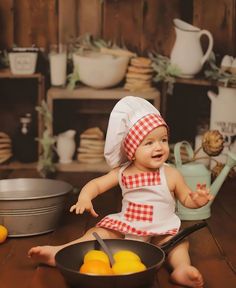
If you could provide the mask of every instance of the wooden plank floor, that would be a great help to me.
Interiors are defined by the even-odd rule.
[[[212,206],[212,216],[207,221],[208,227],[196,232],[189,237],[190,245],[190,252],[193,264],[197,266],[203,274],[206,288],[236,288],[236,251],[235,247],[236,231],[236,179],[229,181],[225,182],[217,196]],[[72,203],[76,200],[77,195],[71,194],[66,205],[66,208],[58,227],[55,231],[47,234],[29,237],[12,238],[8,238],[6,242],[0,245],[0,288],[32,288],[70,288],[67,284],[57,268],[53,268],[42,265],[37,265],[27,258],[27,252],[30,247],[37,245],[46,245],[44,244],[57,245],[70,241],[82,235],[86,229],[100,219],[95,219],[86,214],[78,216],[68,213],[68,209]],[[103,195],[95,200],[95,206],[101,217],[111,212],[116,211],[120,199],[120,195],[119,191],[114,189],[109,193]],[[92,174],[64,173],[58,173],[57,178],[68,182],[78,189],[88,181],[92,177],[97,176]],[[164,264],[157,273],[156,282],[152,288],[180,288],[181,286],[175,285],[169,281],[169,273]],[[19,170],[16,171],[0,173],[0,178],[38,177],[35,170]],[[183,226],[189,226],[195,223],[195,221],[184,221]]]

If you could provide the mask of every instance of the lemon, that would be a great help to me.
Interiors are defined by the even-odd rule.
[[[129,260],[127,261],[123,260],[121,261],[113,263],[112,270],[115,275],[129,274],[139,272],[146,270],[146,266],[141,262],[138,260]]]
[[[7,228],[2,225],[0,225],[0,243],[3,243],[6,239],[8,235],[8,231]]]
[[[100,250],[91,250],[87,252],[84,257],[84,263],[85,263],[92,260],[99,260],[104,262],[108,264],[109,264],[109,259],[106,253]]]
[[[79,272],[84,274],[97,275],[113,275],[113,272],[111,268],[108,263],[103,262],[105,261],[95,260],[90,260],[86,262],[80,267],[80,268]]]
[[[132,260],[141,261],[140,257],[135,253],[129,250],[121,250],[117,252],[113,255],[115,262],[124,261]]]

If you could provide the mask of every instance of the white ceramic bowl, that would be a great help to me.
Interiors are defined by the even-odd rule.
[[[116,85],[124,79],[129,61],[129,57],[123,56],[116,56],[92,52],[84,55],[83,56],[76,54],[73,55],[73,60],[74,66],[78,69],[79,77],[80,81],[86,85],[91,87],[100,89],[104,88],[108,88]]]

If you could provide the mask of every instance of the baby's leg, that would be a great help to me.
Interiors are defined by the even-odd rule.
[[[94,227],[90,229],[83,235],[83,236],[75,240],[59,246],[37,246],[30,249],[28,253],[28,257],[32,258],[35,261],[39,263],[46,264],[50,266],[54,266],[56,265],[55,260],[55,256],[58,251],[67,246],[81,242],[92,240],[94,240],[94,236],[92,234],[93,232],[97,232],[101,237],[102,238],[106,239],[115,238],[122,238],[121,234],[115,231],[110,230],[98,227]]]
[[[191,263],[188,251],[189,245],[187,241],[183,241],[171,250],[168,254],[167,260],[171,267],[172,267],[173,271],[171,274],[171,278],[175,283],[189,287],[194,287],[198,288],[203,287],[203,279],[201,274],[195,267],[191,265]]]
[[[170,264],[173,269],[173,271],[171,275],[171,279],[176,283],[190,287],[203,287],[203,279],[201,273],[195,267],[191,265],[191,263],[188,251],[189,245],[187,241],[184,241],[178,245],[172,250],[170,252],[168,256],[168,260]]]

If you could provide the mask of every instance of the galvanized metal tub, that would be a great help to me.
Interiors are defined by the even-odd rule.
[[[0,180],[0,224],[4,225],[9,231],[9,237],[19,237],[43,234],[55,230],[65,206],[65,201],[68,193],[72,190],[72,186],[68,183],[63,181],[47,179],[20,178],[18,179],[14,179]]]

